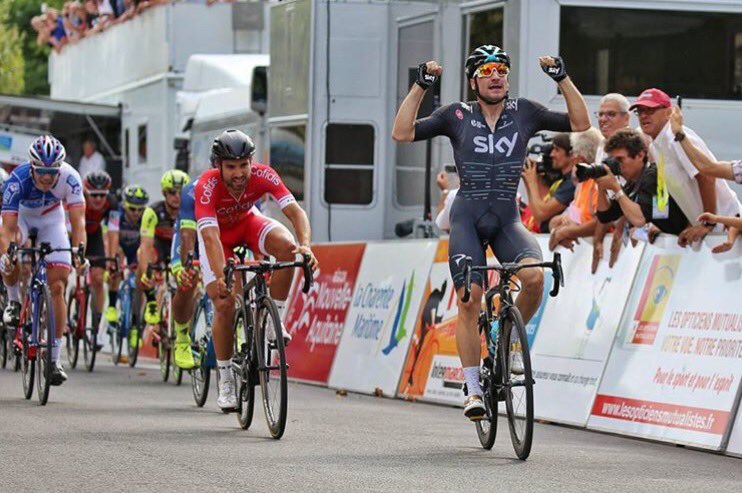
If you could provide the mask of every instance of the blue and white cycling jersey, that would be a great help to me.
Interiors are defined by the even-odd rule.
[[[31,164],[25,163],[16,168],[5,183],[2,205],[2,215],[16,215],[18,219],[18,226],[21,233],[21,243],[25,242],[32,230],[37,231],[37,242],[49,242],[53,248],[70,248],[69,237],[66,229],[65,214],[63,203],[69,208],[85,208],[85,203],[80,176],[76,170],[66,163],[62,164],[58,179],[49,192],[43,192],[36,187],[31,174]],[[71,266],[71,256],[69,252],[54,252],[46,258],[50,266]]]
[[[63,201],[69,208],[84,207],[85,203],[83,192],[82,182],[78,173],[73,167],[66,163],[62,163],[58,180],[49,192],[43,192],[35,186],[32,176],[30,163],[24,163],[15,168],[5,183],[2,204],[2,214],[18,214],[28,218],[48,216],[55,216],[64,221]]]

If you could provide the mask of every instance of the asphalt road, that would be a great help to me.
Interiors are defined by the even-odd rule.
[[[535,491],[742,491],[742,460],[688,449],[547,424],[537,424],[531,457],[525,462],[515,459],[503,419],[493,451],[481,450],[474,427],[463,417],[461,409],[355,395],[339,397],[331,390],[299,384],[290,385],[289,422],[283,440],[271,439],[259,407],[250,431],[240,430],[235,415],[224,415],[217,409],[213,392],[204,408],[198,409],[193,402],[188,376],[181,387],[161,383],[156,369],[115,368],[105,361],[93,372],[69,371],[70,379],[63,387],[53,387],[47,407],[23,399],[19,374],[0,369],[0,492],[35,491],[130,491],[238,491]]]

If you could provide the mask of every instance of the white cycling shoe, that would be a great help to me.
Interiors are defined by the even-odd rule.
[[[218,384],[218,396],[217,403],[218,407],[224,411],[231,411],[237,409],[237,399],[235,387],[236,387],[234,377],[230,378],[220,378]]]

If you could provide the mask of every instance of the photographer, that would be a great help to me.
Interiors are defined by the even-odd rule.
[[[574,164],[571,158],[572,148],[569,133],[559,133],[553,137],[550,155],[553,169],[561,174],[561,178],[552,184],[545,197],[539,185],[539,177],[537,169],[537,163],[530,159],[527,160],[522,172],[532,216],[535,221],[539,223],[540,233],[549,233],[549,222],[553,217],[562,213],[574,198],[575,186],[571,179],[571,174]]]
[[[604,160],[602,165],[580,165],[576,173],[579,181],[595,178],[599,188],[597,217],[601,223],[613,222],[623,216],[637,229],[633,233],[634,239],[653,241],[660,232],[678,235],[690,226],[688,220],[671,195],[666,215],[657,209],[657,166],[648,160],[648,149],[640,133],[631,129],[622,129],[615,133],[606,143],[604,147],[605,152],[609,157]],[[622,188],[615,176],[619,174],[626,179],[626,183]],[[613,199],[608,198],[607,190],[614,192]]]

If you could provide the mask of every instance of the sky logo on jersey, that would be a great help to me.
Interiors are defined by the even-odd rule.
[[[475,136],[473,139],[476,153],[484,153],[495,154],[495,151],[508,157],[510,157],[515,147],[518,136],[518,132],[515,132],[510,139],[505,136],[501,137],[496,143],[494,134],[490,134],[486,136]]]

